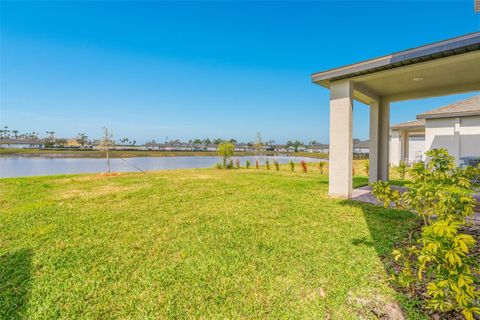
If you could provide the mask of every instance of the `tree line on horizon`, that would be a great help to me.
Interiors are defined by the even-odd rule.
[[[67,145],[69,139],[57,137],[55,135],[55,131],[45,131],[45,136],[41,138],[40,133],[35,131],[24,133],[20,133],[19,130],[11,129],[7,126],[4,126],[0,131],[0,139],[9,139],[22,140],[27,139],[40,140],[44,140],[47,145],[57,145],[62,146]],[[218,145],[224,142],[229,142],[235,145],[239,143],[238,140],[233,138],[229,139],[217,138],[213,139],[207,138],[195,138],[187,141],[188,144],[201,145],[208,145],[213,144]],[[78,133],[75,139],[79,145],[83,147],[92,145],[96,142],[100,141],[102,139],[89,139],[88,135],[84,133]],[[262,141],[261,134],[257,132],[257,136],[255,141],[249,141],[244,144],[249,146],[268,145],[272,146],[276,144],[275,140]],[[289,140],[285,143],[285,147],[293,147],[296,149],[302,146],[306,146],[319,144],[320,143],[314,140],[309,142],[308,144],[298,140]],[[137,141],[126,137],[118,139],[118,142],[123,145],[135,146]],[[174,140],[169,140],[166,137],[165,144],[185,143],[178,139]],[[150,140],[145,144],[153,144],[158,143],[154,140]],[[112,143],[116,144],[116,141],[112,139]]]

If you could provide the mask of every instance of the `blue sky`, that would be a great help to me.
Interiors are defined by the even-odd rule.
[[[210,137],[236,138],[243,141],[254,140],[256,132],[260,131],[265,139],[283,142],[289,139],[328,141],[329,96],[327,90],[311,83],[311,73],[480,30],[480,19],[473,9],[473,0],[461,1],[388,1],[366,2],[355,1],[275,2],[0,2],[1,33],[0,44],[0,125],[23,131],[54,131],[60,136],[73,137],[80,131],[97,138],[103,125],[111,128],[117,138],[126,137],[142,142],[148,139],[183,139]],[[472,95],[467,94],[392,104],[391,123],[413,120],[416,114]],[[354,110],[355,123],[354,136],[368,139],[368,107],[359,104]]]

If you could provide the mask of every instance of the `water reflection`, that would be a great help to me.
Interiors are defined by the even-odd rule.
[[[106,160],[95,158],[57,158],[35,157],[0,157],[0,177],[38,176],[43,175],[85,173],[97,173],[106,171]],[[111,167],[113,172],[135,172],[153,170],[163,170],[193,168],[206,168],[214,166],[217,163],[221,162],[221,158],[217,156],[187,156],[183,157],[145,157],[127,158],[123,159],[119,158],[111,159]],[[249,157],[238,157],[242,166],[245,165],[246,160],[250,160],[253,168],[257,159],[262,165],[268,157],[271,161],[275,159],[282,164],[287,163],[291,160],[298,163],[302,160],[309,162],[317,162],[322,160],[313,158],[303,157],[289,157],[285,156],[259,157],[247,156]]]

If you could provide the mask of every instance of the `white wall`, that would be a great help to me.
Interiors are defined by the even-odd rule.
[[[469,156],[480,156],[480,116],[472,116],[468,117],[462,117],[438,119],[426,119],[426,149],[441,148],[446,148],[450,155],[454,156],[458,165],[459,158]]]
[[[480,116],[473,116],[469,117],[465,117],[461,118],[460,135],[460,157],[475,156],[480,156]]]
[[[400,131],[396,130],[391,130],[389,146],[390,150],[389,151],[389,162],[391,165],[398,166],[399,163],[401,159],[401,150],[402,152],[401,144],[401,140]]]
[[[423,136],[410,136],[409,138],[408,161],[413,161],[424,160],[425,158],[424,154],[425,152],[425,136],[421,135]]]

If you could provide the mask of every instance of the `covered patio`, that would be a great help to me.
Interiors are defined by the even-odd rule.
[[[348,198],[352,198],[353,138],[352,134],[353,122],[353,103],[354,99],[370,106],[370,127],[369,131],[370,149],[369,157],[370,163],[369,181],[389,180],[390,104],[393,102],[476,91],[480,91],[480,31],[447,40],[426,45],[354,64],[316,73],[311,76],[313,82],[330,90],[330,147],[329,196]]]

